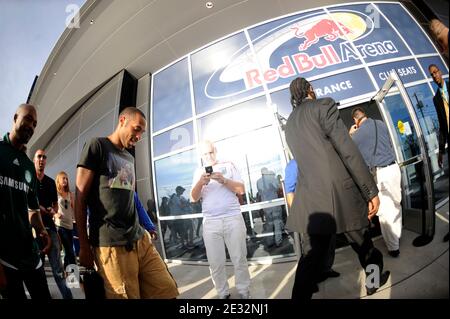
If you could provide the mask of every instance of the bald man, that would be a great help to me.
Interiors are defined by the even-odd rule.
[[[234,164],[230,162],[217,160],[217,150],[213,143],[208,140],[200,144],[200,153],[205,167],[198,168],[194,175],[191,194],[191,202],[197,202],[202,198],[203,228],[203,237],[213,283],[220,299],[229,299],[230,295],[225,266],[226,261],[225,244],[228,250],[235,272],[235,284],[241,299],[249,299],[250,278],[247,261],[246,226],[240,208],[240,204],[236,194],[245,194],[244,184],[238,171]]]
[[[24,283],[32,299],[51,299],[46,279],[43,264],[39,256],[39,251],[32,234],[31,227],[35,229],[36,233],[44,243],[42,251],[47,254],[51,245],[50,237],[42,222],[39,211],[39,204],[37,192],[37,180],[34,165],[24,152],[25,146],[34,134],[34,130],[37,124],[37,114],[34,105],[22,104],[18,108],[14,116],[11,132],[5,134],[0,141],[0,221],[0,278],[0,282],[3,282],[5,297],[9,299],[26,299]]]

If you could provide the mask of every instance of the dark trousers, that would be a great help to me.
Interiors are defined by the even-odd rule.
[[[332,270],[332,268],[334,261],[335,257],[336,241],[336,234],[332,234],[328,244],[328,248],[327,255],[321,260],[322,264],[321,271],[325,273]],[[310,236],[306,235],[300,234],[301,242],[301,250],[302,256],[306,256],[307,252],[311,250]]]
[[[326,264],[329,260],[329,256],[331,241],[335,239],[335,234],[321,235],[315,235],[308,235],[310,246],[308,251],[300,259],[297,268],[292,295],[292,299],[302,300],[311,299],[312,295],[316,289],[318,280]],[[381,274],[383,270],[383,257],[380,251],[374,247],[374,246],[367,228],[362,230],[349,232],[345,234],[351,246],[358,256],[361,266],[366,270],[367,265],[374,264],[378,266]]]
[[[66,270],[68,265],[76,264],[75,253],[74,254],[73,243],[73,231],[63,227],[57,227],[57,229],[62,245],[64,249],[64,270]]]
[[[5,266],[3,266],[7,282],[5,293],[5,297],[8,299],[22,300],[27,299],[23,285],[24,283],[32,299],[45,300],[51,299],[51,297],[46,279],[45,271],[43,265],[39,269],[31,270],[15,270]]]

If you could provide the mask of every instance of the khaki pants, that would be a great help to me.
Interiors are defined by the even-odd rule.
[[[106,296],[107,299],[170,299],[175,298],[179,295],[176,283],[172,277],[166,265],[153,245],[150,238],[150,234],[147,231],[144,236],[134,244],[133,250],[127,251],[124,246],[112,247],[95,247],[95,258],[99,273],[104,280]]]

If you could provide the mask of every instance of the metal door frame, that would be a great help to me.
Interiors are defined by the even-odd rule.
[[[423,160],[423,171],[425,179],[425,185],[427,192],[426,198],[428,205],[428,214],[423,207],[422,212],[422,238],[427,236],[426,244],[428,240],[434,236],[435,228],[435,212],[434,189],[431,166],[427,147],[423,133],[413,105],[403,84],[400,78],[396,72],[393,69],[389,74],[389,76],[381,89],[372,99],[375,100],[386,123],[390,123],[389,118],[387,114],[386,107],[384,100],[385,96],[390,92],[394,83],[406,107],[416,132],[421,154],[400,163],[400,155],[395,147],[396,156],[400,167],[417,163]],[[394,128],[389,125],[388,126],[389,133],[392,141],[397,140],[393,137],[397,133],[393,132]],[[402,188],[403,197],[405,196],[404,189]]]

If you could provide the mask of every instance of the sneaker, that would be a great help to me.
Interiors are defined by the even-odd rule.
[[[220,296],[219,299],[230,299],[230,294],[226,294],[228,295]]]
[[[388,251],[388,254],[392,257],[396,258],[398,257],[400,253],[399,248],[398,250]]]
[[[386,271],[382,273],[380,277],[380,282],[379,287],[372,287],[370,288],[366,287],[366,289],[367,295],[371,295],[375,293],[379,288],[386,284],[387,281],[390,275],[390,271]]]

